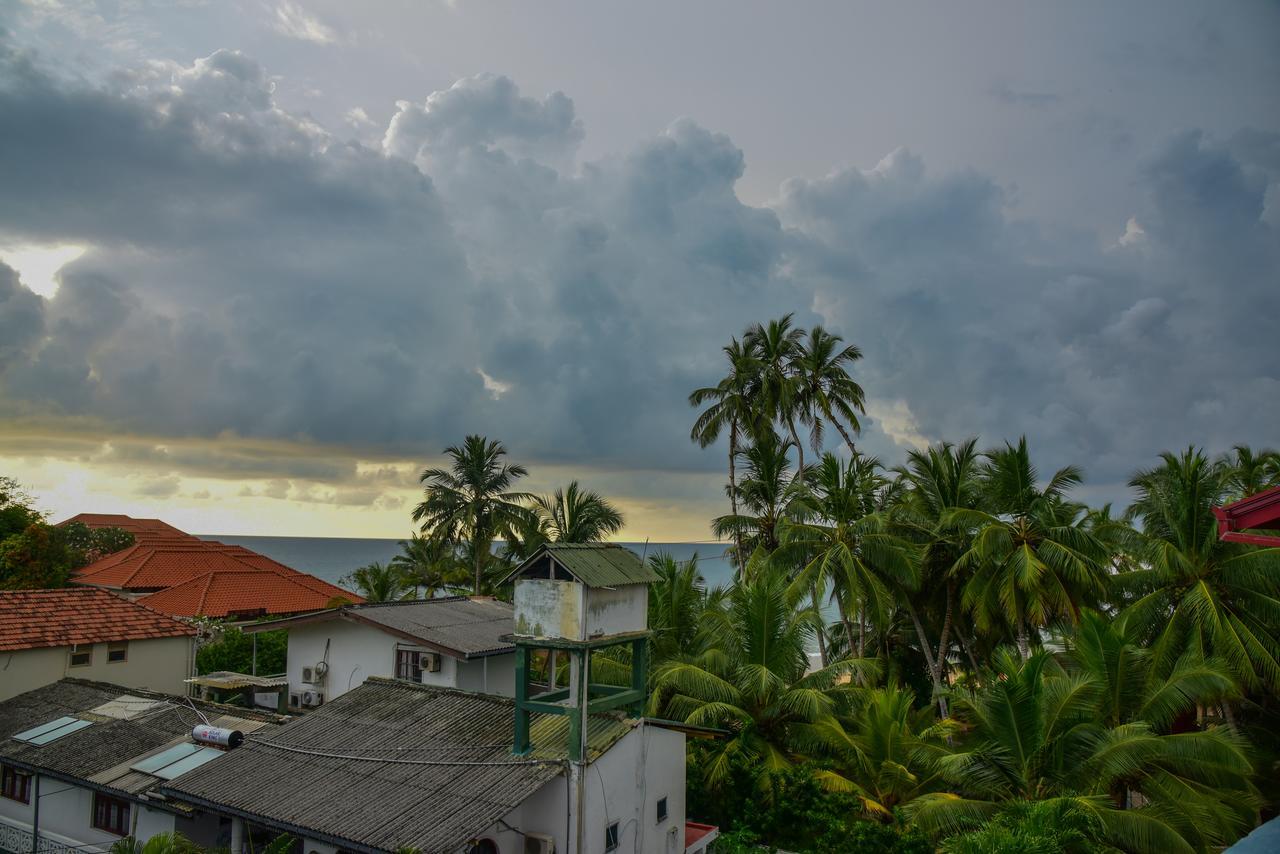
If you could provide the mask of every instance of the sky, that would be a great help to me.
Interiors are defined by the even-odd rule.
[[[239,0],[210,2],[0,0],[0,473],[19,479],[55,519],[83,511],[158,516],[194,533],[405,537],[421,471],[470,432],[499,439],[530,472],[524,488],[541,493],[576,478],[625,510],[624,540],[708,540],[710,518],[724,511],[725,447],[691,444],[688,393],[723,374],[723,346],[748,325],[793,312],[800,326],[823,325],[863,350],[854,374],[868,394],[858,449],[896,466],[913,447],[976,436],[985,448],[1025,434],[1042,473],[1073,463],[1085,470],[1081,501],[1126,503],[1128,478],[1166,449],[1280,445],[1280,3],[982,3],[563,2]]]

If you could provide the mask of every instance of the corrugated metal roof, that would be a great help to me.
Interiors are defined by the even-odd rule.
[[[552,543],[545,545],[507,576],[506,581],[520,575],[527,569],[536,566],[547,555],[584,585],[591,587],[614,587],[635,584],[650,584],[659,580],[658,575],[633,552],[619,545],[610,543]]]
[[[65,679],[0,702],[0,758],[127,794],[136,794],[155,787],[160,781],[158,777],[131,770],[131,764],[164,748],[189,740],[191,729],[199,720],[196,708],[217,725],[248,732],[273,725],[275,717],[244,711],[243,716],[228,714],[228,707],[195,701],[192,709],[184,698],[76,679]],[[10,736],[63,715],[94,721],[91,725],[42,746],[18,741]],[[137,713],[128,718],[125,706],[136,702]],[[111,714],[99,715],[92,710],[108,707]]]
[[[161,790],[169,797],[242,815],[277,828],[300,830],[349,848],[391,851],[408,846],[431,852],[455,852],[561,773],[567,750],[567,719],[557,716],[536,716],[531,726],[533,753],[528,757],[511,756],[515,704],[510,699],[435,688],[373,677],[360,686],[286,727],[249,739],[226,758],[184,775]],[[595,758],[639,723],[619,716],[593,716],[587,729],[591,755]]]
[[[417,638],[428,644],[449,649],[462,658],[514,651],[514,644],[508,639],[514,628],[513,607],[509,604],[495,599],[452,598],[411,601],[400,603],[370,604],[343,608],[345,612],[356,619],[388,628]]]

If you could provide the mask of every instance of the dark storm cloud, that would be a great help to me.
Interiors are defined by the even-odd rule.
[[[922,159],[900,150],[871,170],[845,169],[816,180],[791,180],[773,207],[745,206],[735,192],[747,159],[729,138],[683,119],[624,154],[571,167],[583,130],[566,95],[528,96],[507,78],[482,75],[397,109],[378,150],[339,141],[306,118],[279,108],[266,72],[242,54],[222,51],[188,66],[154,63],[101,87],[57,81],[24,56],[7,53],[0,74],[0,238],[88,244],[89,253],[64,270],[58,295],[43,301],[1,274],[0,336],[0,413],[87,418],[146,435],[312,441],[377,455],[433,453],[472,430],[504,438],[519,458],[625,469],[719,467],[721,454],[701,453],[688,442],[688,391],[718,378],[723,343],[749,323],[795,310],[800,324],[824,322],[864,348],[859,374],[875,405],[864,445],[894,461],[894,439],[1031,436],[1046,465],[1083,462],[1093,478],[1115,483],[1163,448],[1194,442],[1269,441],[1280,414],[1276,211],[1276,138],[1247,130],[1224,142],[1191,133],[1173,139],[1134,177],[1133,232],[1105,247],[1088,234],[1012,218],[1007,189],[977,171],[932,175]],[[276,477],[280,495],[312,501],[292,479],[341,481],[341,501],[359,503],[375,485],[326,456],[309,469],[294,459],[143,447],[130,449],[152,468]]]

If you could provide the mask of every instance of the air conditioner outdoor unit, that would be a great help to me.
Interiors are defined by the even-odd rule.
[[[302,669],[302,682],[310,684],[318,684],[322,683],[328,670],[327,662],[321,661],[312,666],[304,666]]]
[[[439,653],[433,652],[420,652],[418,658],[418,668],[425,672],[439,672],[441,669],[441,657]]]
[[[527,833],[525,836],[525,845],[524,850],[525,854],[555,854],[556,851],[554,839],[549,835],[537,833]]]
[[[322,692],[316,691],[306,691],[302,693],[302,706],[310,708],[321,706],[323,702],[323,696]]]

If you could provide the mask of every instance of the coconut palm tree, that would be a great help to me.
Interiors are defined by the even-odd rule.
[[[955,509],[946,514],[946,526],[973,533],[971,544],[956,562],[954,572],[972,575],[962,594],[962,605],[973,613],[979,630],[989,632],[1006,625],[1015,635],[1020,653],[1027,658],[1033,633],[1059,620],[1075,622],[1082,606],[1094,603],[1106,590],[1106,547],[1081,524],[1082,508],[1065,500],[1068,490],[1082,481],[1080,470],[1071,465],[1056,472],[1043,487],[1037,486],[1038,474],[1030,459],[1024,436],[1016,444],[986,452],[980,479],[984,509]]]
[[[532,510],[550,542],[579,543],[598,542],[620,530],[625,522],[621,512],[599,493],[581,488],[576,479],[563,488],[556,490],[553,495],[542,495],[533,497]]]
[[[784,427],[794,443],[798,458],[798,470],[802,475],[805,468],[803,450],[796,423],[809,424],[811,419],[805,406],[796,365],[801,356],[804,336],[804,331],[793,327],[793,314],[789,313],[781,318],[750,327],[744,335],[744,342],[753,353],[758,366],[757,394],[754,402],[767,422],[776,422]]]
[[[951,721],[938,722],[930,707],[916,708],[913,691],[890,685],[882,688],[870,689],[858,698],[856,711],[841,719],[848,739],[837,762],[838,776],[824,779],[837,788],[841,780],[849,781],[848,790],[860,799],[868,817],[883,822],[894,821],[894,811],[923,794],[938,790],[937,759],[948,752],[944,741],[957,731]]]
[[[826,422],[835,427],[851,452],[855,447],[850,432],[860,433],[859,415],[865,413],[865,392],[849,373],[849,367],[863,355],[857,346],[844,345],[841,337],[828,332],[821,326],[815,326],[809,331],[808,338],[800,343],[792,362],[798,385],[798,406],[808,413],[811,446],[815,453],[822,451],[823,427]]]
[[[963,613],[957,613],[958,593],[968,579],[955,571],[957,562],[970,546],[968,531],[946,523],[952,510],[977,510],[982,500],[979,477],[980,455],[976,449],[976,439],[969,439],[957,445],[945,442],[908,453],[906,465],[896,470],[903,487],[902,499],[892,508],[895,527],[901,528],[904,537],[919,545],[921,550],[921,583],[917,592],[909,594],[912,604],[924,623],[920,633],[938,638],[936,649],[931,651],[927,646],[922,650],[937,694],[943,685],[953,635],[969,653],[973,670],[978,669],[970,648],[971,626]],[[940,707],[945,716],[945,703]]]
[[[1221,541],[1212,509],[1231,492],[1227,470],[1193,447],[1180,454],[1163,453],[1161,465],[1138,473],[1130,482],[1139,495],[1129,512],[1142,524],[1136,554],[1136,568],[1115,580],[1135,597],[1126,610],[1127,618],[1152,645],[1154,655],[1166,666],[1191,648],[1224,659],[1247,688],[1280,687],[1280,550]]]
[[[901,590],[913,588],[917,581],[918,563],[915,548],[889,528],[887,517],[880,513],[889,484],[878,459],[855,452],[846,463],[828,452],[811,471],[806,495],[795,502],[796,514],[784,523],[782,537],[784,554],[809,557],[790,585],[793,594],[808,593],[816,600],[820,592],[830,589],[846,633],[848,645],[860,658],[865,651],[861,616],[857,642],[850,617],[855,610],[884,626]]]
[[[753,348],[735,338],[723,350],[729,362],[729,370],[725,377],[714,386],[697,389],[688,396],[690,405],[696,407],[709,404],[697,417],[691,431],[691,439],[704,449],[717,441],[723,433],[728,438],[728,462],[729,492],[732,516],[738,515],[735,463],[744,439],[760,433],[763,415],[757,404],[760,366]],[[741,543],[736,543],[740,569],[745,566]]]
[[[501,443],[475,434],[466,437],[462,445],[446,448],[445,453],[452,461],[449,469],[431,468],[424,470],[419,480],[424,484],[424,500],[413,509],[413,521],[421,523],[422,532],[449,542],[466,543],[470,548],[476,594],[481,593],[485,566],[491,562],[493,539],[528,513],[524,505],[532,496],[510,489],[515,481],[528,473],[523,466],[503,462],[507,452]]]
[[[698,568],[697,555],[687,561],[678,561],[669,553],[661,552],[648,557],[648,562],[660,579],[650,586],[648,611],[649,615],[648,623],[652,636],[650,644],[650,661],[654,665],[683,656],[695,656],[704,649],[706,636],[701,619],[709,604],[705,581]]]
[[[416,598],[414,589],[397,567],[376,562],[372,562],[353,571],[341,579],[342,583],[355,589],[367,602],[388,602]]]
[[[1245,743],[1232,729],[1217,726],[1201,732],[1162,734],[1142,719],[1113,726],[1098,719],[1104,686],[1085,673],[1062,672],[1042,650],[1025,658],[1004,647],[994,657],[993,674],[974,695],[955,699],[957,718],[971,733],[962,748],[937,760],[939,772],[951,791],[920,796],[905,807],[912,821],[927,832],[941,836],[964,831],[976,822],[996,815],[1010,803],[1034,801],[1069,805],[1096,819],[1098,841],[1132,852],[1192,852],[1235,839],[1250,823],[1256,802]]]
[[[1219,464],[1225,468],[1226,501],[1234,501],[1280,485],[1280,453],[1267,447],[1256,452],[1247,445],[1235,445],[1232,453],[1222,457]]]
[[[800,494],[801,484],[791,469],[788,453],[793,444],[790,440],[783,440],[771,429],[760,434],[750,446],[740,452],[744,465],[744,475],[738,483],[738,503],[741,513],[717,517],[713,521],[713,532],[718,539],[732,538],[735,550],[741,547],[742,555],[734,553],[735,562],[743,566],[747,557],[759,548],[767,554],[776,551],[780,544],[780,525],[790,506]]]
[[[688,723],[728,728],[730,735],[711,746],[712,756],[704,768],[707,784],[715,788],[727,782],[734,759],[757,763],[762,772],[756,780],[767,798],[772,778],[805,757],[835,754],[848,739],[836,715],[847,702],[846,695],[858,689],[840,681],[840,676],[856,672],[867,678],[874,672],[874,663],[847,659],[809,673],[807,648],[818,626],[813,612],[796,606],[786,594],[786,579],[766,566],[753,566],[729,592],[722,608],[707,611],[703,617],[713,645],[701,654],[668,660],[657,667],[654,676],[655,691],[665,692],[668,713]],[[751,562],[763,562],[758,554]]]
[[[467,587],[468,567],[461,559],[456,545],[444,539],[413,534],[410,540],[400,540],[401,552],[390,559],[390,568],[398,571],[406,584],[413,587],[413,598],[417,598],[420,587],[426,599],[434,597],[437,592],[463,590]]]

